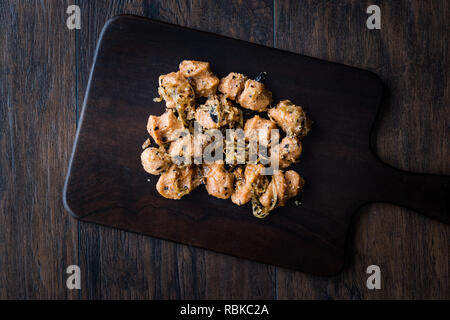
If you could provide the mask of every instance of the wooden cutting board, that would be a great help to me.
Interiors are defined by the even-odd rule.
[[[324,61],[242,41],[131,16],[119,16],[110,20],[102,31],[94,60],[64,191],[64,200],[67,210],[78,219],[170,240],[271,264],[321,275],[332,275],[340,271],[343,265],[347,235],[352,215],[362,206],[370,202],[388,202],[407,207],[444,222],[450,223],[450,177],[410,173],[393,168],[381,162],[371,150],[370,136],[383,95],[383,84],[375,74],[360,69]],[[215,74],[222,76],[234,71],[253,76],[264,70],[269,74],[265,85],[273,92],[275,102],[287,98],[304,107],[314,122],[312,131],[304,140],[302,160],[293,167],[305,178],[306,184],[302,196],[302,205],[296,207],[292,201],[285,207],[276,210],[266,219],[258,219],[252,216],[250,205],[238,207],[230,201],[213,198],[201,187],[179,201],[169,200],[160,196],[154,188],[158,177],[146,175],[140,164],[141,145],[147,139],[146,124],[149,114],[163,114],[164,104],[152,102],[157,95],[157,83],[159,75],[177,70],[179,61],[190,59],[209,61]]]

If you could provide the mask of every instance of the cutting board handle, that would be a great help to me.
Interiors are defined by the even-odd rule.
[[[381,198],[377,200],[383,202],[387,202],[402,206],[413,210],[450,225],[450,176],[414,173],[401,170],[392,167],[379,161],[377,173],[377,193]]]

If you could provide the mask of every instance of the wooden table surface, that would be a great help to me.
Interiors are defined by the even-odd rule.
[[[346,267],[340,275],[331,278],[319,277],[249,261],[169,242],[76,221],[65,212],[62,202],[62,189],[97,38],[105,20],[117,14],[134,14],[266,45],[374,71],[383,79],[388,89],[374,138],[377,153],[383,161],[405,170],[450,175],[450,112],[448,24],[450,13],[448,1],[389,1],[235,0],[231,1],[179,0],[140,1],[136,0],[46,0],[42,1],[2,0],[0,7],[0,299],[83,299],[222,298],[245,299],[450,299],[449,259],[450,227],[408,210],[386,204],[372,204],[363,208],[354,220],[348,246]],[[82,273],[82,290],[66,289],[66,267],[73,264],[79,265]],[[366,9],[371,3],[381,7],[382,30],[368,30]],[[76,31],[66,28],[67,6],[75,4],[81,8],[81,29]],[[366,268],[373,264],[381,267],[381,290],[368,290]]]

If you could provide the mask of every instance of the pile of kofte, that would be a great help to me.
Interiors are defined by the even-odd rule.
[[[286,204],[287,200],[296,197],[304,186],[304,179],[294,170],[282,171],[299,159],[302,152],[302,140],[310,130],[311,122],[302,108],[287,100],[280,101],[274,108],[272,104],[272,93],[266,89],[263,83],[266,75],[262,73],[253,80],[240,73],[232,72],[220,80],[211,70],[209,62],[185,60],[180,63],[178,71],[159,76],[158,92],[160,97],[153,100],[157,102],[165,101],[166,111],[160,116],[150,115],[147,125],[148,132],[158,147],[152,147],[152,142],[148,138],[142,146],[141,162],[145,171],[153,175],[160,175],[155,189],[164,197],[170,199],[180,199],[203,183],[209,195],[222,199],[229,199],[239,207],[251,201],[254,215],[259,218],[264,218],[275,208]],[[244,136],[244,149],[248,152],[251,133],[259,132],[258,143],[267,147],[265,165],[260,160],[249,161],[247,154],[245,159],[230,158],[226,150],[220,159],[212,161],[197,161],[195,150],[200,149],[200,157],[204,149],[216,142],[218,136],[212,136],[207,133],[212,130],[223,132],[224,138],[226,129],[242,129]],[[271,139],[272,129],[283,129],[282,139],[274,145]],[[265,170],[272,162],[277,163],[277,168],[268,175]],[[194,148],[194,141],[198,142]]]

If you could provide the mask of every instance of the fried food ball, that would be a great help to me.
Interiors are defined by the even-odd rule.
[[[199,174],[198,167],[193,165],[183,167],[179,167],[174,163],[168,170],[161,174],[156,186],[157,191],[165,198],[178,200],[185,195],[189,194],[193,190],[199,185],[201,184],[201,175]]]
[[[159,77],[159,83],[158,92],[160,96],[165,101],[167,109],[176,109],[177,111],[183,108],[194,107],[195,103],[195,93],[193,88],[188,80],[179,72],[173,72]]]
[[[168,109],[163,115],[159,116],[150,115],[147,125],[147,129],[150,135],[158,145],[162,146],[179,138],[179,130],[183,130],[183,125],[182,121],[177,118],[172,110]]]
[[[234,172],[236,181],[235,188],[235,192],[231,195],[232,202],[240,206],[245,204],[251,200],[252,194],[252,189],[253,185],[256,181],[263,174],[264,166],[260,164],[249,164],[245,166],[245,170],[246,171],[242,172],[242,168],[239,168]]]
[[[231,100],[235,100],[241,93],[244,89],[245,83],[248,79],[243,74],[232,72],[220,80],[218,90]]]
[[[204,104],[199,106],[196,111],[195,115],[195,119],[203,128],[208,129],[216,129],[225,126],[233,127],[235,123],[241,122],[242,117],[242,112],[229,101],[225,96],[221,95],[211,95]]]
[[[298,160],[302,152],[302,146],[301,142],[298,138],[288,137],[284,137],[279,144],[272,148],[270,152],[271,161],[272,165],[276,163],[276,158],[278,158],[278,168],[282,169],[286,168]]]
[[[173,142],[171,142],[168,150],[168,154],[171,158],[172,162],[180,166],[192,163],[192,159],[194,155],[194,141],[193,136],[187,133]]]
[[[214,163],[210,164],[202,164],[203,176],[205,180],[205,186],[208,193],[213,196],[222,199],[228,199],[233,192],[234,186],[234,175],[226,170],[224,163]]]
[[[168,169],[171,164],[170,158],[162,149],[151,147],[144,150],[141,155],[141,162],[145,171],[153,175],[159,175],[164,171]]]
[[[260,198],[259,200],[262,205],[267,208],[272,208],[285,205],[286,201],[293,197],[297,196],[304,184],[304,181],[296,171],[290,170],[284,173],[278,170],[273,173],[272,179],[267,188],[265,192]]]
[[[252,118],[246,121],[244,127],[244,134],[247,139],[251,139],[254,134],[258,134],[254,137],[259,137],[259,142],[263,145],[267,146],[270,142],[271,134],[271,129],[277,129],[277,125],[273,121],[269,120],[263,118],[257,115]]]

